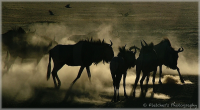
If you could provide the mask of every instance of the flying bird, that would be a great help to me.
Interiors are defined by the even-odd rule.
[[[72,8],[70,6],[70,4],[68,4],[64,7],[68,8]]]
[[[49,11],[50,15],[54,15],[54,14],[50,9]]]

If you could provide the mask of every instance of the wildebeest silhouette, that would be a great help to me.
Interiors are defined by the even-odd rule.
[[[112,100],[114,99],[114,102],[118,101],[119,99],[119,86],[121,79],[123,73],[123,82],[124,92],[124,96],[127,98],[125,86],[126,86],[125,81],[127,73],[127,70],[130,69],[130,68],[135,66],[135,64],[136,58],[135,60],[136,48],[134,53],[130,48],[129,50],[125,49],[126,44],[125,46],[119,47],[118,50],[119,48],[119,52],[117,56],[118,57],[113,57],[110,64],[110,69],[113,81],[114,92],[114,96]],[[117,96],[117,100],[116,98],[116,94],[118,94]],[[117,91],[118,93],[116,93]]]
[[[182,47],[177,50],[177,52],[173,47],[172,49],[171,44],[168,38],[164,38],[160,43],[154,46],[154,50],[155,50],[158,56],[159,60],[159,64],[158,64],[160,72],[160,74],[159,83],[162,84],[161,79],[162,69],[162,65],[164,65],[170,68],[170,69],[177,70],[180,78],[181,82],[184,83],[184,81],[180,73],[180,71],[178,67],[177,66],[178,56],[179,58],[178,53],[183,51],[184,49]]]
[[[80,78],[81,75],[84,68],[86,67],[87,73],[90,81],[91,75],[90,70],[89,68],[92,63],[97,64],[103,60],[104,63],[104,61],[108,63],[114,57],[114,53],[112,47],[112,42],[109,44],[105,43],[103,39],[102,43],[100,40],[92,40],[87,39],[89,40],[82,40],[77,43],[73,45],[58,45],[49,51],[49,62],[47,72],[47,81],[50,77],[51,69],[51,58],[52,58],[54,63],[54,67],[52,71],[52,75],[55,87],[55,88],[59,88],[61,86],[61,82],[57,74],[58,71],[66,64],[69,66],[81,66],[77,76],[75,80],[72,82],[72,86],[76,81],[76,80]],[[57,86],[56,80],[57,78],[58,84]]]
[[[142,48],[141,48],[139,56],[136,61],[136,76],[134,88],[133,95],[134,98],[135,96],[135,92],[137,84],[139,80],[141,71],[143,72],[143,75],[140,81],[141,93],[143,95],[144,95],[143,88],[143,82],[146,77],[146,85],[145,94],[147,91],[147,87],[149,79],[150,72],[154,71],[153,72],[153,90],[154,88],[155,76],[157,69],[158,61],[158,57],[155,50],[154,49],[154,44],[152,43],[148,44],[143,40],[145,43],[145,45],[143,45],[142,41],[141,44]]]
[[[70,6],[70,4],[68,4],[64,7],[68,8],[72,8]]]
[[[12,29],[3,34],[2,35],[2,45],[4,50],[8,52],[7,53],[4,63],[5,63],[5,67],[7,67],[7,72],[11,66],[14,62],[17,57],[18,57],[22,58],[22,62],[25,59],[37,59],[37,64],[38,64],[42,57],[46,54],[48,54],[48,52],[51,48],[57,44],[57,42],[45,36],[40,36],[36,34],[34,33],[36,32],[25,32],[25,30],[20,27],[18,28],[16,27]],[[10,60],[9,58],[10,55]]]

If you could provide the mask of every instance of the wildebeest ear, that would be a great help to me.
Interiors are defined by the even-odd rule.
[[[111,40],[109,41],[111,42],[110,46],[112,46],[112,44],[113,44]]]
[[[23,33],[25,33],[24,28],[23,30],[20,26],[18,29],[18,32]]]

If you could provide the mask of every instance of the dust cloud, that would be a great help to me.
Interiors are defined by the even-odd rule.
[[[34,59],[32,62],[20,63],[16,61],[12,66],[8,73],[4,74],[2,77],[2,95],[4,98],[8,98],[15,101],[25,101],[33,98],[38,93],[35,93],[35,89],[39,88],[48,91],[48,88],[54,88],[54,84],[51,76],[47,82],[46,77],[48,61],[48,55],[45,55],[42,59],[38,65],[36,65]],[[86,70],[85,68],[81,76],[73,86],[70,93],[71,100],[79,101],[84,102],[89,102],[102,103],[112,99],[104,99],[100,97],[100,94],[104,93],[112,97],[113,93],[112,80],[109,68],[109,64],[103,64],[102,62],[97,65],[90,66],[91,72],[91,82],[89,81]],[[74,35],[88,35],[92,30],[82,32],[78,30],[77,31],[63,23],[53,24],[47,24],[34,24],[29,27],[32,31],[36,29],[36,34],[49,37],[56,40],[60,44],[75,44],[76,42],[68,38]],[[66,96],[72,82],[76,77],[78,73],[80,67],[78,66],[73,67],[65,65],[58,71],[58,75],[61,81],[61,85],[60,92],[52,98],[48,97],[49,92],[42,97],[41,103],[45,103],[57,101],[62,101]],[[95,34],[94,38],[104,39],[105,42],[110,43],[110,39],[113,43],[113,48],[115,56],[117,55],[119,46],[124,46],[127,42],[122,42],[121,39],[116,37],[113,33],[113,24],[102,24],[97,27],[93,27],[95,30]],[[188,63],[185,59],[186,59],[180,52],[178,63],[178,65],[181,71],[181,74],[198,74],[198,67],[196,62],[192,63]],[[176,70],[166,69],[163,65],[163,70],[164,76],[162,79],[164,83],[170,83],[179,84],[178,74]],[[135,80],[135,68],[128,70],[126,81],[127,86],[126,89],[128,94],[130,93]],[[169,97],[162,94],[154,97],[161,98],[169,99]],[[173,42],[172,38],[174,38],[173,36],[169,38],[172,44],[177,44],[173,47],[178,48],[179,44]],[[122,81],[121,79],[120,95],[123,95],[123,90]],[[132,42],[130,37],[128,44],[138,44],[138,42]],[[159,43],[162,38],[156,39],[154,44]],[[175,75],[176,76],[168,76],[167,73]],[[150,79],[148,84],[152,84],[151,79]],[[153,41],[153,39],[149,40],[145,39],[147,41]],[[140,89],[137,89],[137,93],[139,93]],[[127,45],[128,48],[133,45]],[[193,83],[189,81],[185,81],[188,83]],[[158,82],[158,78],[156,78],[156,82]],[[134,38],[134,35],[130,36]],[[141,45],[135,45],[139,47]],[[52,62],[52,68],[53,66],[53,60]]]

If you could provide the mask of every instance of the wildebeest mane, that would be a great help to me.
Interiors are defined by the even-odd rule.
[[[117,56],[120,57],[118,56],[124,57],[124,54],[130,50],[125,49],[125,46],[121,46],[123,47],[118,47],[119,52]]]
[[[91,39],[87,38],[89,39],[81,40],[75,44],[77,44],[83,42],[90,44],[88,45],[93,45],[90,47],[94,49],[92,50],[96,50],[95,51],[96,56],[94,56],[95,61],[92,62],[96,65],[102,61],[104,62],[105,61],[103,57],[101,55],[105,52],[101,52],[105,50],[102,48],[107,48],[105,47],[111,45],[107,43],[103,40],[102,41],[99,39],[95,39],[94,41],[92,37]],[[104,50],[99,49],[101,50],[96,49],[99,47],[103,49]]]
[[[121,57],[122,57],[126,63],[125,63],[128,69],[130,69],[132,66],[133,68],[132,63],[131,65],[129,61],[133,60],[131,59],[130,58],[130,55],[132,55],[132,51],[131,51],[127,49],[125,49],[125,46],[121,46],[123,47],[118,47],[119,51],[118,55],[116,56]],[[132,57],[133,57],[135,56],[131,56]],[[129,63],[128,64],[128,62],[129,62]]]
[[[154,48],[154,44],[152,42],[149,44],[147,44],[141,48],[142,51],[142,49],[146,51],[150,51]]]
[[[95,39],[95,41],[92,37],[91,39],[88,38],[84,40],[80,40],[80,41],[76,43],[82,42],[86,42],[97,45],[110,45],[104,41],[102,41],[99,39]]]
[[[164,39],[158,44],[157,45],[164,43],[167,43],[172,50],[174,51],[176,50],[172,47],[170,42],[168,38],[164,37],[166,38],[162,38]]]
[[[11,27],[12,29],[7,32],[10,32],[12,31],[17,32],[22,34],[26,33],[24,29],[21,27]]]

